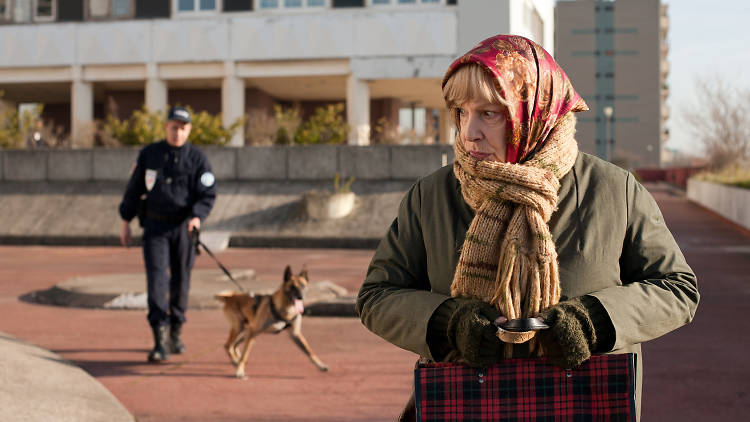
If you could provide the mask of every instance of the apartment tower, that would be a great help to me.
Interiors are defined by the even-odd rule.
[[[667,7],[658,0],[623,0],[615,1],[593,0],[557,1],[555,23],[556,27],[555,56],[591,109],[579,115],[577,138],[581,150],[630,168],[660,167],[661,146],[666,142],[668,135],[666,123],[669,113],[666,103],[668,92],[667,77],[669,72],[667,35],[668,27]]]

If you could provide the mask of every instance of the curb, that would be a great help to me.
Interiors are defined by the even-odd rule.
[[[348,249],[376,249],[381,238],[337,237],[282,237],[239,235],[229,236],[229,247],[246,248],[293,248]],[[66,235],[0,235],[0,244],[12,246],[120,246],[119,236],[88,236]],[[140,246],[141,242],[140,237],[134,237],[132,246]]]
[[[239,236],[231,236],[229,242],[229,247],[242,247],[246,248],[257,247],[282,248],[319,248],[342,249],[370,249],[374,250],[378,246],[380,239],[376,238],[338,237],[321,237],[317,238],[307,237],[275,237],[253,236],[237,235]]]
[[[108,309],[103,305],[115,299],[119,295],[79,293],[69,291],[56,286],[49,289],[36,291],[22,295],[19,299],[25,302],[52,306],[97,309]],[[355,308],[356,298],[352,296],[328,301],[320,301],[306,304],[303,315],[319,317],[358,317]],[[218,302],[215,307],[205,306],[189,306],[189,309],[220,309]],[[142,310],[142,308],[126,308],[133,310]],[[110,308],[114,309],[124,309],[122,308]]]

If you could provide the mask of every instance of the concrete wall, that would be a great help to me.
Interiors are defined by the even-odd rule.
[[[332,180],[337,172],[344,178],[353,177],[359,180],[412,180],[428,174],[453,161],[453,150],[451,145],[400,146],[383,145],[370,146],[326,145],[322,146],[284,146],[231,148],[210,146],[202,147],[212,165],[218,181],[301,181]],[[94,149],[30,151],[0,151],[0,182],[37,182],[127,181],[138,154],[139,148],[96,148]]]
[[[750,230],[750,190],[711,182],[697,180],[694,178],[690,178],[687,184],[687,195],[690,200],[700,205],[713,211],[731,221],[745,228]]]
[[[392,57],[457,55],[457,13],[454,7],[431,7],[328,9],[310,13],[254,14],[222,14],[198,18],[153,19],[76,23],[49,23],[37,25],[1,25],[0,30],[0,57],[17,67],[138,63],[157,62],[163,63],[280,60],[311,58]],[[493,11],[498,8],[489,0],[484,0]],[[247,42],[233,42],[229,40],[243,40]]]

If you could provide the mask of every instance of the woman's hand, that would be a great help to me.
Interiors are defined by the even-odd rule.
[[[447,329],[447,336],[453,348],[458,352],[460,356],[468,365],[476,367],[485,367],[500,361],[503,355],[503,344],[496,335],[497,327],[493,322],[507,320],[498,310],[487,303],[472,299],[464,298],[456,298],[457,306],[450,318]]]
[[[549,325],[549,329],[540,331],[537,337],[540,341],[544,350],[544,354],[553,365],[563,368],[576,368],[589,358],[596,342],[595,330],[588,311],[578,299],[572,299],[557,304],[542,311],[539,316]]]

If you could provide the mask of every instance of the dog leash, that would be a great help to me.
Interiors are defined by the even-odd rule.
[[[200,232],[198,228],[193,228],[192,234],[193,240],[195,243],[195,249],[196,255],[200,255],[200,247],[202,247],[216,263],[229,279],[244,293],[248,293],[248,291],[235,280],[231,274],[226,268],[216,257],[212,252],[200,239]]]

